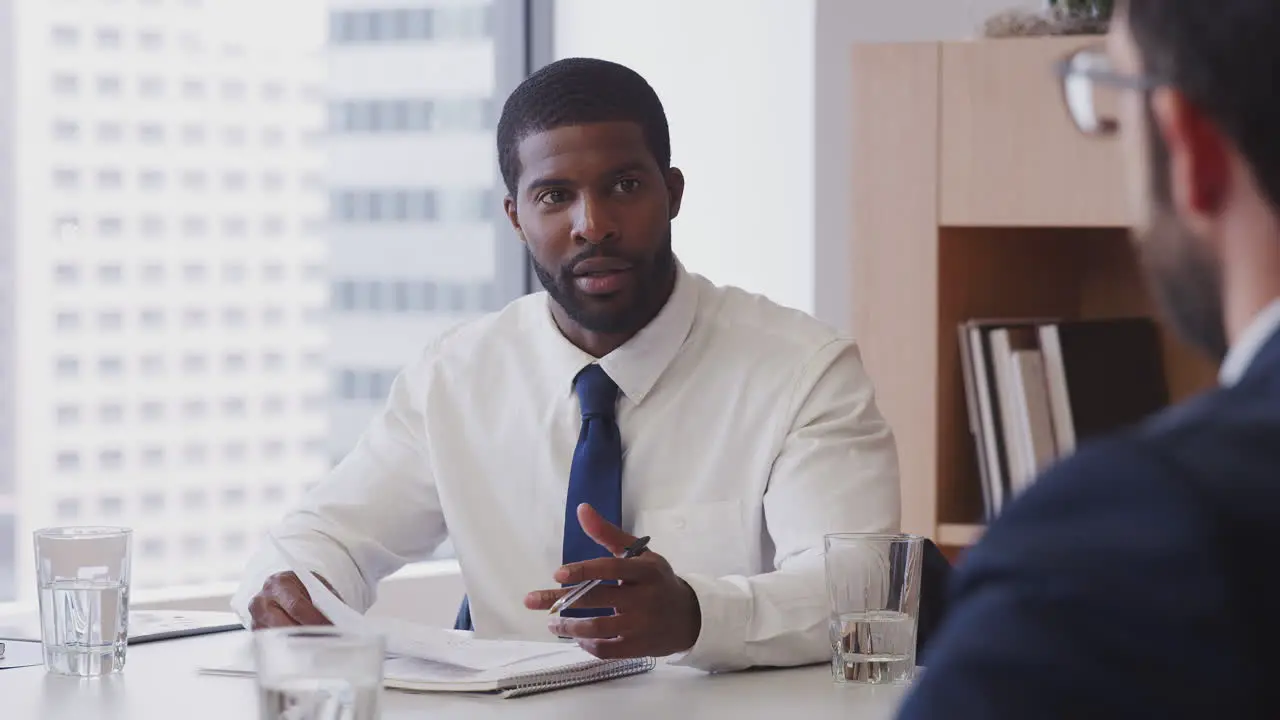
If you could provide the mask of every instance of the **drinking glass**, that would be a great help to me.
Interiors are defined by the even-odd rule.
[[[835,682],[843,684],[893,684],[909,682],[914,675],[923,547],[923,537],[915,535],[842,533],[825,535],[825,567],[830,613],[829,629],[833,652],[832,669]]]
[[[380,635],[346,631],[327,626],[276,628],[254,631],[253,640],[261,720],[377,720],[380,716],[380,697],[382,688],[385,641]]]
[[[57,527],[34,531],[34,543],[44,664],[49,672],[91,678],[121,671],[125,665],[127,642],[132,530],[115,527]]]

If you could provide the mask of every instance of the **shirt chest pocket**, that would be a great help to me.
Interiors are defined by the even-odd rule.
[[[677,574],[697,574],[715,576],[750,574],[746,558],[749,551],[739,500],[727,500],[705,503],[696,503],[670,508],[640,511],[636,518],[634,532],[637,536],[651,536],[649,547],[667,559]]]

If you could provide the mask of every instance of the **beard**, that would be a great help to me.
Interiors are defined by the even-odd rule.
[[[637,332],[652,320],[663,306],[675,268],[671,229],[668,224],[664,239],[654,255],[647,258],[624,255],[604,246],[592,245],[557,269],[548,269],[531,256],[531,264],[540,283],[552,300],[559,304],[572,320],[588,331],[608,335],[628,335]],[[610,257],[622,259],[630,263],[636,276],[634,290],[626,304],[616,307],[594,307],[591,298],[580,292],[574,281],[574,268],[584,260],[597,257]]]
[[[1148,122],[1148,129],[1151,142],[1153,204],[1151,225],[1138,234],[1139,257],[1147,283],[1163,313],[1175,331],[1184,341],[1206,353],[1220,364],[1228,352],[1229,346],[1225,323],[1221,265],[1200,239],[1177,216],[1171,201],[1168,151],[1152,120]]]

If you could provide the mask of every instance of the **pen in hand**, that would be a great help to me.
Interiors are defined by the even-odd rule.
[[[570,607],[602,582],[602,580],[591,580],[578,583],[570,591],[555,602],[549,610],[549,614],[555,614]],[[650,537],[645,536],[638,539],[626,548],[622,557],[626,559],[634,558],[646,552]]]

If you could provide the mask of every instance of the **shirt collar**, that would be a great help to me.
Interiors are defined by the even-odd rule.
[[[1220,368],[1219,381],[1222,386],[1229,386],[1236,384],[1245,374],[1265,344],[1280,328],[1280,298],[1277,298],[1256,315],[1229,350]]]
[[[597,360],[564,338],[551,314],[549,305],[543,305],[541,314],[543,326],[539,331],[551,333],[550,341],[555,347],[553,366],[555,381],[563,383],[568,392],[572,392],[573,382],[579,372],[589,364],[598,362],[631,403],[639,404],[671,363],[691,331],[698,306],[698,288],[693,278],[677,260],[675,286],[666,303],[655,318],[628,341],[607,355]],[[551,302],[548,295],[544,303]]]

